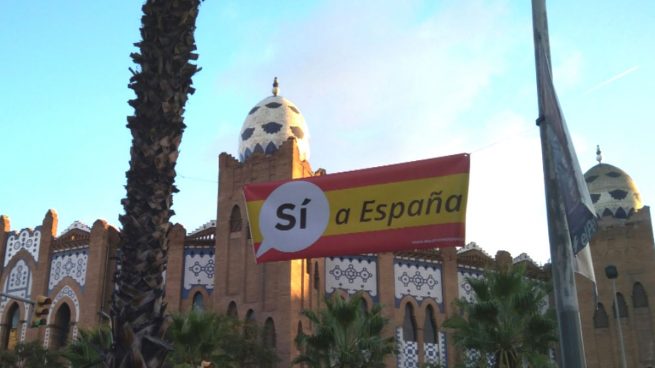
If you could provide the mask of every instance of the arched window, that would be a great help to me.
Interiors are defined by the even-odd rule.
[[[236,232],[240,232],[242,228],[242,220],[241,213],[239,208],[236,204],[232,209],[230,217],[230,232],[232,233]]]
[[[641,283],[637,282],[636,282],[633,287],[633,296],[632,294],[634,308],[638,308],[647,307],[649,306],[648,301],[648,299],[644,288]]]
[[[238,319],[238,315],[237,306],[235,302],[233,300],[231,303],[230,301],[227,311],[227,316],[232,317],[230,318]]]
[[[263,342],[264,346],[273,349],[276,347],[276,335],[274,323],[273,319],[269,317],[265,322],[263,332]]]
[[[251,309],[249,309],[246,314],[245,318],[244,329],[244,334],[246,338],[254,338],[256,335],[256,329],[255,312]]]
[[[437,343],[437,328],[434,315],[434,311],[432,306],[428,305],[426,309],[426,313],[424,327],[424,343],[435,344]]]
[[[608,316],[602,303],[598,303],[597,308],[594,312],[593,318],[594,328],[608,328],[609,326]]]
[[[360,307],[363,314],[364,315],[368,314],[368,304],[365,298],[361,297],[360,302]]]
[[[20,312],[17,303],[13,303],[9,309],[6,315],[7,316],[5,326],[8,328],[5,330],[2,347],[6,350],[13,350],[18,342],[19,336],[19,332]]]
[[[320,276],[319,271],[318,262],[315,262],[314,264],[313,275],[313,288],[318,291],[319,289],[320,291]]]
[[[67,345],[69,336],[71,319],[71,311],[67,304],[63,302],[57,311],[55,316],[55,320],[52,333],[53,340],[53,349],[62,348]]]
[[[416,332],[416,322],[413,307],[410,303],[406,303],[405,308],[405,312],[403,324],[403,341],[417,341]]]
[[[622,293],[618,292],[616,294],[616,300],[618,301],[618,305],[619,317],[622,318],[627,318],[628,316],[628,310],[627,305],[623,296]],[[615,319],[617,315],[616,310],[616,305],[614,305],[614,317]]]
[[[197,291],[194,295],[193,297],[192,306],[192,310],[195,311],[200,312],[204,310],[204,300],[203,296],[201,292]]]

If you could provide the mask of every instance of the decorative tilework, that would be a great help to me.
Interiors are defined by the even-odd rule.
[[[188,235],[190,236],[194,235],[202,231],[212,227],[216,227],[216,222],[215,220],[211,220],[197,228],[192,232]]]
[[[396,331],[396,336],[398,352],[397,359],[397,368],[418,368],[418,343],[415,341],[403,341],[403,332],[402,327],[398,327]]]
[[[438,332],[438,343],[424,343],[424,361],[427,363],[438,364],[443,367],[447,367],[447,358],[446,341],[446,337],[444,332]]]
[[[474,242],[470,242],[463,247],[457,250],[457,254],[462,254],[472,250],[476,250],[482,253],[487,256],[487,257],[492,258],[487,252]]]
[[[35,262],[38,262],[41,233],[39,226],[32,232],[28,229],[24,229],[18,234],[14,233],[10,233],[7,242],[4,266],[6,267],[13,257],[22,249],[24,249],[34,258]]]
[[[473,268],[465,268],[459,267],[458,272],[459,298],[463,298],[470,302],[474,300],[475,296],[474,292],[469,284],[466,279],[469,278],[474,278],[478,279],[483,277],[483,273],[481,270]]]
[[[239,138],[239,157],[242,162],[255,152],[270,154],[278,150],[282,144],[290,138],[295,138],[297,143],[300,161],[309,160],[309,133],[304,118],[297,107],[290,101],[283,97],[275,95],[261,101],[251,109],[243,124]]]
[[[32,273],[25,261],[21,259],[16,262],[5,281],[3,288],[4,293],[24,298],[29,298],[31,293],[32,279]],[[4,322],[4,310],[10,299],[5,297],[0,297],[0,320]],[[22,303],[25,310],[25,316],[29,316],[29,304]],[[24,325],[21,331],[21,341],[24,341],[26,330]]]
[[[394,263],[395,297],[397,307],[402,298],[408,295],[414,297],[419,303],[428,298],[435,301],[443,312],[443,300],[442,271],[440,263],[431,263],[423,261],[414,260],[396,259]]]
[[[447,367],[448,356],[446,334],[442,331],[440,331],[438,335],[439,353],[439,359],[443,367]]]
[[[471,349],[467,349],[465,353],[465,367],[482,367],[480,366],[489,367],[495,367],[495,359],[494,355],[490,353],[483,356],[479,351]]]
[[[204,287],[208,293],[212,293],[214,286],[215,262],[215,253],[213,247],[187,247],[184,251],[185,258],[184,265],[184,280],[182,292],[182,298],[187,298],[190,291],[193,287],[198,286]]]
[[[70,250],[55,252],[52,256],[49,279],[49,291],[52,291],[56,285],[66,277],[70,277],[78,283],[83,288],[85,284],[88,260],[88,246]]]
[[[434,364],[439,363],[439,348],[438,344],[430,343],[424,343],[424,355],[425,353],[424,360],[427,364],[428,363]]]
[[[74,309],[74,315],[71,316],[72,332],[71,338],[74,340],[77,338],[78,332],[77,322],[79,321],[80,313],[80,303],[78,298],[73,289],[66,285],[60,290],[52,301],[52,307],[58,307],[58,302],[64,298],[68,299],[73,303]],[[51,310],[47,317],[47,325],[50,326],[54,323],[54,319],[57,311]],[[51,330],[52,328],[48,327],[45,332],[43,346],[48,347]]]
[[[354,256],[350,257],[329,257],[325,259],[325,268],[326,272],[325,279],[325,286],[326,294],[330,294],[339,289],[343,290],[350,294],[353,294],[359,291],[367,292],[376,301],[378,297],[377,288],[377,258],[374,256]]]
[[[91,232],[91,228],[87,225],[79,221],[74,221],[70,226],[60,233],[60,236],[65,234],[74,229],[78,229],[87,232]]]

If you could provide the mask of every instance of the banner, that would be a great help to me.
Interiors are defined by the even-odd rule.
[[[588,245],[598,226],[594,207],[575,152],[568,129],[557,98],[548,61],[545,56],[545,52],[541,51],[538,55],[541,59],[539,64],[538,76],[542,85],[543,111],[545,130],[545,134],[542,138],[542,144],[547,144],[550,150],[552,163],[558,183],[560,198],[565,210],[567,223],[575,260],[574,266],[576,271],[595,282],[593,263]]]
[[[469,177],[470,157],[467,153],[451,156],[347,172],[286,181],[246,185],[243,190],[257,263],[304,258],[358,254],[465,245],[465,222]]]

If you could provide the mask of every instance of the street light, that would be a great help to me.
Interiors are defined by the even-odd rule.
[[[612,281],[613,294],[614,302],[614,311],[618,327],[619,338],[621,355],[622,363],[622,368],[627,368],[624,343],[622,331],[621,320],[616,289],[616,280],[618,277],[618,271],[615,265],[607,265],[605,271],[606,277]]]

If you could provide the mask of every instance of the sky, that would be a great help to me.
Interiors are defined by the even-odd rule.
[[[537,108],[530,1],[477,0],[271,1],[207,0],[201,4],[196,33],[200,71],[194,78],[195,93],[186,104],[185,129],[177,168],[179,193],[174,196],[174,221],[183,224],[189,232],[216,217],[218,156],[222,151],[237,156],[239,132],[250,108],[269,95],[273,77],[278,76],[282,94],[300,108],[309,127],[312,169],[324,168],[331,173],[459,153],[470,152],[472,161],[467,220],[467,241],[474,241],[492,256],[501,248],[517,256],[525,251],[539,264],[549,260],[549,252],[537,114]],[[2,0],[0,8],[0,213],[10,217],[12,230],[38,226],[50,207],[59,213],[59,233],[76,220],[91,225],[98,218],[118,227],[131,141],[125,118],[133,112],[127,101],[134,96],[128,85],[134,43],[139,41],[140,3],[132,1],[34,1]],[[634,179],[647,206],[655,202],[653,90],[655,83],[655,2],[642,0],[608,1],[547,2],[551,50],[555,84],[583,172],[595,165],[596,145],[602,147],[603,161],[622,168]]]

